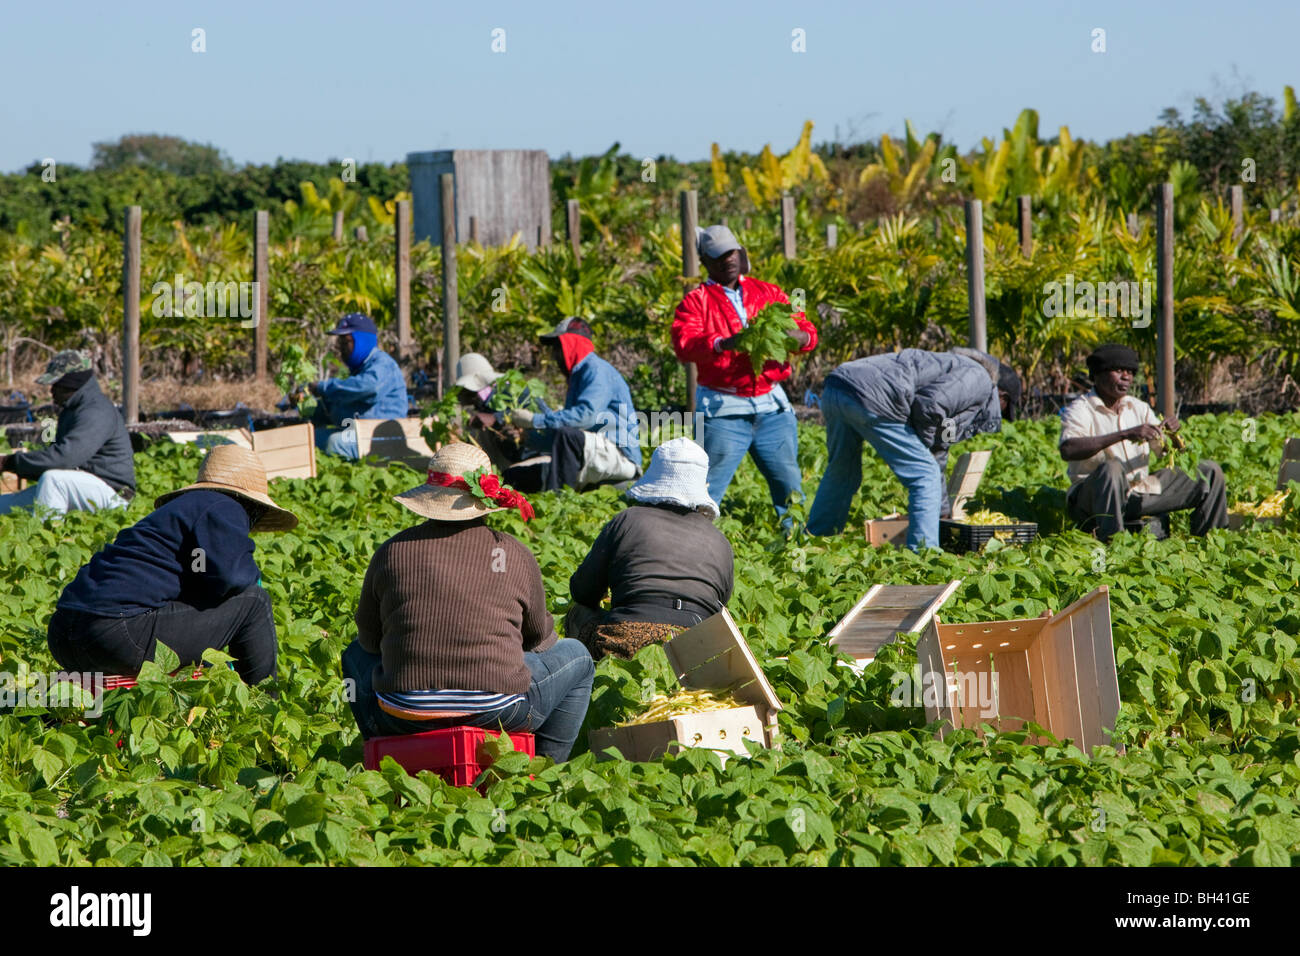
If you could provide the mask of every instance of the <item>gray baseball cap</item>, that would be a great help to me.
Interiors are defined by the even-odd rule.
[[[713,225],[697,233],[697,246],[699,253],[711,259],[716,259],[732,251],[742,248],[731,230],[726,225]]]

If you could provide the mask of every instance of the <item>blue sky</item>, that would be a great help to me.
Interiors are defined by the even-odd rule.
[[[338,2],[64,2],[56,6],[7,0],[0,11],[0,171],[15,171],[42,157],[86,165],[93,143],[131,132],[166,133],[215,144],[238,162],[270,162],[278,158],[402,161],[408,151],[444,148],[543,148],[553,155],[598,153],[617,141],[633,155],[703,159],[715,139],[726,149],[789,148],[805,118],[815,121],[814,140],[898,132],[909,117],[919,131],[938,130],[964,150],[1012,124],[1021,107],[1037,108],[1042,136],[1067,123],[1076,138],[1102,139],[1146,129],[1171,105],[1187,111],[1198,94],[1218,98],[1254,88],[1280,100],[1283,85],[1300,81],[1291,48],[1300,32],[1300,5],[1291,0],[1072,2],[816,2],[536,2],[456,3],[377,0]],[[206,53],[191,52],[191,30],[206,30]],[[1092,30],[1106,29],[1106,53],[1092,53]],[[505,53],[491,52],[493,29],[505,29]],[[806,53],[791,51],[794,29],[806,31]]]

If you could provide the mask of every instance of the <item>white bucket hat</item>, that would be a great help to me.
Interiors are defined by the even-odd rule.
[[[456,366],[456,386],[476,392],[480,391],[492,384],[503,374],[496,372],[488,359],[479,353],[467,353],[461,357]]]
[[[718,504],[711,499],[707,491],[708,457],[703,448],[691,439],[683,437],[667,441],[655,449],[651,461],[642,478],[626,492],[627,497],[635,501],[648,504],[673,504],[702,512],[714,519],[720,514]]]

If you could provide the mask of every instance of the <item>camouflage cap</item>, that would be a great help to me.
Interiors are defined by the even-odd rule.
[[[49,361],[43,374],[36,379],[36,383],[46,385],[55,382],[68,373],[91,370],[92,366],[91,360],[88,354],[82,351],[74,350],[63,350],[54,355]]]

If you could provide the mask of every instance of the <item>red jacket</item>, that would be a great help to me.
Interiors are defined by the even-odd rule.
[[[697,363],[699,384],[718,391],[745,396],[765,395],[775,385],[791,377],[792,369],[789,363],[769,360],[756,378],[748,354],[732,351],[714,352],[713,345],[715,340],[732,336],[742,330],[740,319],[722,287],[716,284],[702,284],[686,295],[676,311],[671,330],[672,343],[679,361]],[[745,276],[739,279],[742,299],[747,318],[751,318],[771,303],[789,304],[788,298],[778,286]],[[817,330],[801,311],[794,316],[799,328],[810,334],[810,340],[800,351],[811,352],[818,343]]]

